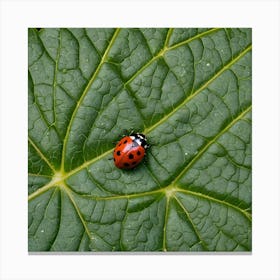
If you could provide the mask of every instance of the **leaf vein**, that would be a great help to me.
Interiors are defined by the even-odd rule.
[[[37,146],[30,137],[31,136],[28,136],[28,140],[33,147],[41,158],[45,161],[45,162],[51,169],[54,173],[56,172],[55,168],[52,165],[47,158]]]
[[[198,230],[192,220],[188,211],[187,210],[176,195],[172,197],[176,200],[177,203],[184,212],[191,225],[193,229],[195,234],[200,242],[199,242],[202,246],[204,249],[204,250],[208,251],[209,250],[207,246],[200,235]]]
[[[193,166],[197,161],[211,145],[217,141],[217,139],[227,131],[236,123],[246,114],[251,110],[252,106],[249,106],[246,110],[241,113],[238,117],[232,120],[224,129],[211,139],[208,143],[204,145],[200,151],[196,154],[190,162],[180,173],[175,179],[173,182],[173,183],[177,183],[191,166]]]
[[[77,103],[67,127],[66,134],[63,143],[62,156],[61,165],[61,169],[63,173],[64,171],[64,165],[66,153],[66,147],[70,132],[72,125],[80,105],[84,99],[90,88],[90,87],[95,79],[105,61],[110,50],[120,30],[118,29],[117,29],[114,34],[105,52],[104,53],[102,58],[99,64],[88,83],[83,92],[80,98]]]
[[[177,191],[185,194],[190,195],[212,201],[218,203],[236,210],[237,211],[241,213],[242,213],[250,222],[252,218],[250,213],[247,212],[246,209],[243,209],[237,206],[223,200],[218,199],[212,196],[207,195],[205,194],[192,191],[184,189],[180,189]]]
[[[226,65],[222,68],[210,79],[199,88],[192,94],[188,96],[185,100],[176,107],[171,112],[167,114],[156,123],[145,130],[144,133],[148,133],[163,123],[169,118],[173,115],[187,103],[191,100],[203,90],[211,83],[216,79],[224,72],[228,69],[237,61],[242,57],[248,53],[251,49],[251,45],[248,47],[241,53]]]

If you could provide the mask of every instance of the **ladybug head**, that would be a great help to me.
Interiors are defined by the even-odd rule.
[[[133,141],[137,142],[139,144],[137,145],[141,145],[144,149],[147,149],[149,146],[147,142],[147,138],[144,134],[138,133],[133,133],[129,136],[132,137]]]

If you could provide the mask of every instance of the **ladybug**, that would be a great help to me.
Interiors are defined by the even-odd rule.
[[[113,156],[115,165],[117,168],[124,169],[132,169],[136,167],[143,159],[145,155],[146,150],[149,146],[147,142],[147,139],[145,135],[140,133],[132,133],[131,135],[123,137],[117,144],[114,150]]]

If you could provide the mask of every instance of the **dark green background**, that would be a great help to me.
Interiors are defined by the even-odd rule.
[[[224,28],[182,29],[149,29],[40,29],[28,29],[28,43],[29,139],[28,143],[29,161],[29,238],[28,243],[29,251],[251,251],[251,72],[252,62],[251,29]],[[127,171],[117,169],[111,159],[114,143],[125,133],[132,130],[146,134],[151,147],[147,153],[146,161],[135,170]]]

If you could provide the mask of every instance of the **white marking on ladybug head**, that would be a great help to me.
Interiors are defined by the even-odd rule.
[[[140,147],[142,143],[141,139],[137,138],[134,140]]]

